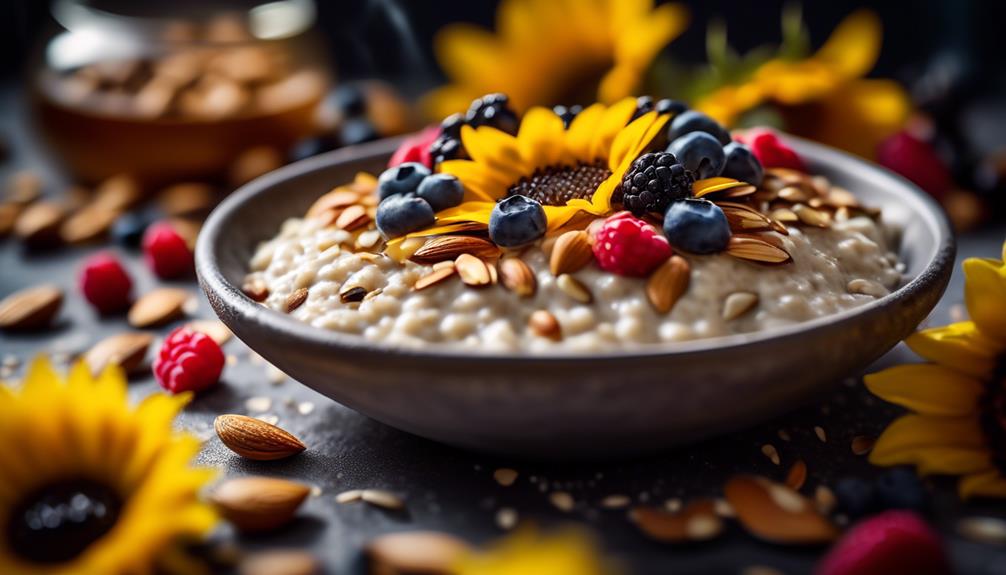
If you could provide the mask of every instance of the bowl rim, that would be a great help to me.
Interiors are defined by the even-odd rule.
[[[956,242],[946,215],[933,198],[906,179],[866,160],[827,146],[785,134],[785,139],[796,148],[814,157],[809,164],[824,163],[843,173],[858,172],[884,186],[901,190],[904,201],[925,219],[925,225],[935,236],[935,247],[916,276],[887,295],[856,307],[794,324],[761,331],[668,343],[645,343],[635,347],[587,353],[573,350],[557,350],[543,353],[522,351],[506,352],[454,347],[448,342],[421,348],[371,342],[358,335],[316,327],[251,301],[238,286],[225,279],[215,250],[227,225],[233,225],[233,219],[244,204],[253,198],[268,193],[282,182],[343,163],[390,154],[401,139],[388,139],[333,151],[287,165],[245,184],[221,202],[207,219],[198,238],[195,253],[197,275],[202,288],[211,299],[215,296],[237,316],[281,337],[292,338],[313,349],[350,352],[357,361],[369,359],[431,362],[463,368],[472,365],[518,360],[524,365],[545,367],[590,359],[622,363],[654,358],[667,358],[742,350],[768,341],[799,340],[804,333],[831,326],[835,328],[869,315],[881,315],[887,307],[937,285],[955,260]]]

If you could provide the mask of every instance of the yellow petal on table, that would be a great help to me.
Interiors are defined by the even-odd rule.
[[[963,266],[966,278],[965,289],[965,302],[971,319],[983,334],[997,340],[1006,342],[1006,266],[999,260],[976,258],[969,258],[964,261]]]
[[[825,43],[817,52],[814,57],[823,61],[846,78],[856,78],[864,76],[874,67],[880,52],[882,37],[882,28],[880,20],[874,12],[864,9],[860,9],[847,16],[835,29]]]
[[[974,322],[966,321],[920,331],[911,335],[904,341],[914,352],[927,360],[950,368],[967,375],[979,378],[984,378],[990,375],[994,367],[999,349],[978,331]]]
[[[877,373],[866,375],[863,380],[869,390],[886,401],[897,404],[922,414],[947,416],[971,414],[976,410],[978,399],[983,390],[982,382],[951,369],[935,364],[906,364],[892,367]]]
[[[871,451],[871,462],[876,458],[882,459],[894,454],[929,447],[952,447],[972,449],[982,449],[985,444],[984,436],[975,417],[938,417],[909,414],[900,417],[892,422],[883,432]]]
[[[969,475],[960,479],[958,485],[958,490],[961,497],[968,500],[972,497],[989,497],[1006,498],[1006,478],[997,470],[994,469],[983,473]]]

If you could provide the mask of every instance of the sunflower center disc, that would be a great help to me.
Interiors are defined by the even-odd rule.
[[[75,558],[114,527],[122,508],[122,500],[114,490],[97,482],[83,480],[63,482],[46,486],[31,494],[14,507],[8,519],[6,532],[10,548],[25,560],[36,563],[61,563]]]
[[[1006,475],[1006,353],[999,358],[995,376],[986,385],[985,391],[979,401],[980,408],[979,415],[981,429],[991,450],[992,460],[1001,472]]]
[[[551,166],[539,169],[530,177],[523,178],[508,189],[508,196],[521,195],[537,201],[543,205],[562,206],[572,199],[589,199],[604,180],[612,174],[603,161],[599,161],[591,164],[581,163],[575,166]]]

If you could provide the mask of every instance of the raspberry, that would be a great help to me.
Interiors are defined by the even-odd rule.
[[[763,167],[767,168],[772,167],[787,168],[807,172],[806,164],[792,149],[783,142],[773,130],[766,128],[754,128],[735,138],[740,142],[748,145]]]
[[[815,575],[886,575],[894,573],[910,573],[914,575],[950,575],[952,571],[939,536],[917,514],[906,511],[888,511],[855,524],[829,552],[815,570]]]
[[[186,242],[168,222],[159,222],[147,228],[142,241],[146,261],[156,275],[163,279],[168,279],[182,276],[190,272],[193,266],[193,254]]]
[[[441,131],[439,125],[434,125],[426,128],[421,132],[405,139],[403,141],[392,156],[388,164],[388,168],[409,162],[417,162],[422,164],[429,168],[433,168],[431,155],[429,150],[434,141],[440,136]]]
[[[644,221],[633,216],[627,212],[621,212],[608,218],[596,234],[593,246],[593,252],[600,267],[605,270],[619,275],[643,277],[672,256],[672,250],[666,239],[652,226]]]
[[[101,252],[92,256],[86,260],[79,276],[79,285],[84,296],[101,314],[108,314],[120,311],[129,306],[132,281],[128,274],[113,254],[109,252]]]
[[[952,180],[949,170],[932,146],[905,131],[892,136],[880,144],[877,151],[877,160],[879,164],[907,178],[938,200],[952,187]]]
[[[174,394],[189,391],[197,392],[211,387],[218,381],[225,362],[225,357],[219,345],[210,337],[202,333],[193,331],[181,326],[172,331],[164,341],[153,366],[154,375],[161,387]]]

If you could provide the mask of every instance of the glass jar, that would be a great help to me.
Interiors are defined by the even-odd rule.
[[[299,140],[317,133],[322,123],[319,115],[330,81],[324,48],[313,30],[315,7],[312,0],[242,1],[178,0],[154,3],[124,0],[56,0],[52,15],[60,27],[44,47],[31,90],[34,114],[46,141],[80,182],[95,182],[125,172],[152,184],[191,178],[213,178],[222,174],[244,150],[267,145],[282,153]]]

